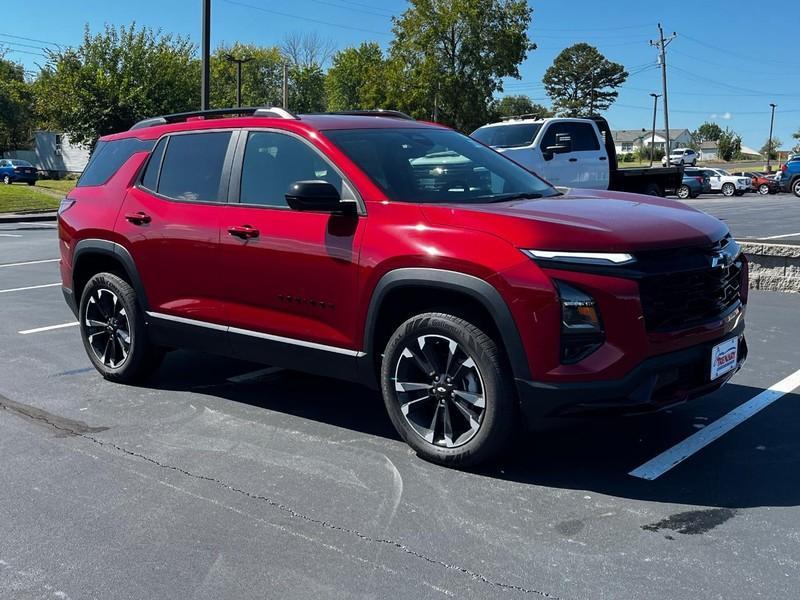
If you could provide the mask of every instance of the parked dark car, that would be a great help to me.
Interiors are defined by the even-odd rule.
[[[752,179],[752,190],[762,195],[775,194],[780,191],[780,183],[775,179],[761,173],[753,172],[736,172],[731,175],[749,177]]]
[[[676,192],[676,195],[681,199],[697,198],[703,192],[704,184],[704,180],[703,176],[695,176],[690,174],[684,173],[681,185],[679,187]],[[710,184],[707,185],[710,191]]]
[[[706,194],[712,191],[710,178],[710,174],[706,170],[699,168],[693,168],[687,167],[683,172],[684,179],[687,177],[691,177],[700,184],[701,188],[700,193]]]
[[[37,178],[37,172],[35,167],[27,161],[15,159],[0,159],[0,178],[4,184],[9,185],[16,182],[24,182],[31,186],[35,185]]]

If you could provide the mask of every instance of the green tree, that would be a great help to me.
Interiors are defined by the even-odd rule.
[[[741,137],[737,134],[726,128],[721,134],[718,140],[718,154],[721,159],[725,161],[730,161],[739,157],[741,153]]]
[[[325,93],[325,75],[319,65],[292,65],[289,70],[289,109],[297,113],[320,112],[326,110]]]
[[[623,65],[610,61],[594,47],[586,43],[578,43],[562,51],[545,73],[543,81],[547,93],[553,101],[553,107],[559,115],[574,117],[591,116],[609,108],[618,97],[616,89],[626,81],[628,74]]]
[[[695,131],[690,134],[693,139],[697,144],[708,141],[718,141],[723,133],[722,129],[718,124],[710,122],[705,122]]]
[[[280,50],[276,47],[261,47],[253,45],[236,43],[232,46],[223,45],[217,48],[211,58],[210,68],[211,74],[211,89],[210,102],[213,107],[234,107],[236,98],[236,64],[227,59],[228,56],[238,59],[249,58],[253,60],[242,65],[242,106],[280,106],[282,102],[282,84],[284,59]]]
[[[195,57],[195,46],[187,39],[147,28],[138,29],[135,24],[119,27],[107,26],[103,32],[93,34],[86,28],[80,47],[50,52],[50,61],[40,73],[34,85],[36,109],[45,126],[68,133],[73,142],[91,144],[100,136],[127,129],[138,120],[151,116],[195,109],[199,103],[199,64]]]
[[[798,129],[798,131],[793,134],[793,138],[798,141],[793,150],[796,152],[800,152],[800,129]]]
[[[332,66],[326,75],[325,85],[328,110],[346,110],[380,108],[384,102],[375,102],[377,96],[383,95],[383,79],[387,66],[381,47],[377,43],[371,42],[355,47],[347,48],[333,55]]]
[[[540,117],[551,117],[554,115],[553,111],[542,105],[534,102],[527,96],[523,95],[508,95],[495,102],[492,107],[492,111],[498,117],[507,117],[521,115],[534,114]]]
[[[399,108],[421,119],[437,116],[438,120],[462,131],[470,131],[490,120],[493,95],[502,90],[502,77],[519,78],[518,66],[535,47],[528,35],[533,11],[525,0],[410,0],[410,6],[400,17],[394,18],[394,39],[390,48],[391,65],[385,69],[388,108]]]
[[[16,150],[29,145],[32,127],[32,104],[33,100],[31,86],[24,78],[24,68],[20,65],[5,59],[0,55],[0,152],[11,150]]]
[[[773,137],[772,140],[767,139],[762,147],[761,146],[760,152],[771,160],[776,160],[778,157],[778,151],[783,142],[779,138]]]

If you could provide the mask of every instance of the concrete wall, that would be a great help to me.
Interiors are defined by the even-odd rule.
[[[750,289],[768,290],[800,293],[800,245],[787,245],[753,242],[739,242],[750,263]]]

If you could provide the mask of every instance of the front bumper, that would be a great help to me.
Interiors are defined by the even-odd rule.
[[[517,379],[516,384],[523,414],[530,423],[545,417],[564,417],[588,414],[636,414],[658,411],[712,392],[721,387],[740,369],[747,357],[747,346],[744,336],[744,321],[736,329],[718,339],[678,351],[649,358],[623,378],[616,380],[581,383],[549,384]],[[710,379],[711,350],[715,345],[732,338],[738,338],[738,363],[734,370],[715,380]]]

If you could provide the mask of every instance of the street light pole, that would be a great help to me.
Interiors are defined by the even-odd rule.
[[[242,71],[242,64],[250,62],[255,59],[252,57],[248,57],[238,58],[238,59],[231,54],[226,54],[225,59],[229,62],[237,64],[236,93],[236,107],[241,108],[241,91],[242,85],[241,81]]]
[[[659,50],[659,63],[661,67],[662,75],[662,90],[664,105],[665,133],[666,137],[665,152],[668,157],[671,149],[670,144],[669,113],[668,101],[667,82],[666,47],[676,38],[677,34],[673,32],[669,38],[665,38],[661,23],[658,24],[659,34],[659,39],[655,41],[650,40],[650,45],[657,47]]]
[[[775,109],[777,105],[771,102],[770,106],[772,110],[771,115],[770,131],[769,136],[767,151],[767,173],[771,173],[771,167],[770,162],[772,150],[773,129],[774,121]]]
[[[654,166],[653,165],[654,157],[654,147],[656,126],[657,108],[658,103],[658,99],[662,95],[654,93],[650,93],[650,95],[654,100],[653,120],[652,127],[652,133],[650,149],[650,167]]]
[[[202,0],[202,21],[201,44],[201,110],[206,110],[209,108],[210,86],[210,35],[211,13],[211,0]]]

